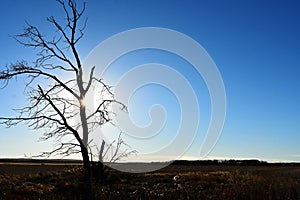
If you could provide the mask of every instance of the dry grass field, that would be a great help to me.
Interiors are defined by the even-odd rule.
[[[107,177],[104,181],[93,183],[92,196],[96,199],[204,199],[300,199],[300,166],[240,166],[218,165],[172,165],[155,172],[139,174],[124,173],[107,169]],[[80,165],[70,164],[8,163],[2,163],[0,166],[0,199],[83,199],[82,194],[82,171]]]

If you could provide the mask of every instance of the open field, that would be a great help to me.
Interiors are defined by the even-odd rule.
[[[279,165],[261,166],[199,165],[172,165],[155,172],[138,174],[124,173],[107,169],[107,177],[105,181],[100,182],[93,184],[93,196],[97,199],[300,199],[300,166],[294,165],[283,166]],[[2,163],[0,166],[0,199],[82,199],[82,173],[80,165],[72,163],[65,164],[61,163]]]

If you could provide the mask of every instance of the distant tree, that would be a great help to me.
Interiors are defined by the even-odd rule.
[[[49,152],[44,152],[43,155],[48,155],[57,154],[65,156],[75,153],[81,153],[83,161],[84,174],[87,190],[90,190],[91,170],[91,159],[89,149],[89,133],[98,127],[111,121],[111,111],[110,107],[112,103],[116,103],[120,105],[122,109],[127,109],[125,105],[115,99],[110,86],[105,83],[101,77],[95,77],[95,65],[90,70],[85,81],[83,67],[77,48],[77,44],[83,37],[87,20],[81,20],[86,7],[85,2],[80,10],[74,0],[63,1],[59,0],[57,1],[62,7],[66,17],[64,23],[52,16],[47,18],[47,22],[56,30],[52,38],[47,37],[41,32],[39,28],[28,23],[24,29],[23,33],[15,36],[16,41],[26,47],[31,47],[38,50],[36,61],[31,64],[23,60],[14,63],[7,66],[5,70],[0,70],[0,81],[2,81],[5,87],[11,79],[21,76],[27,76],[25,87],[29,105],[17,110],[19,113],[17,117],[0,117],[0,123],[10,127],[18,124],[24,121],[30,128],[43,130],[43,134],[42,139],[46,140],[52,138],[56,139],[57,145],[55,149]],[[87,93],[91,91],[95,92],[95,88],[102,88],[97,90],[99,99],[98,104],[93,111],[88,113],[84,102]],[[105,153],[104,149],[105,141],[102,142],[101,154]],[[63,138],[70,138],[74,139],[67,142]],[[66,81],[65,77],[74,77]],[[114,155],[114,160],[120,156]],[[98,155],[102,159],[104,155]]]

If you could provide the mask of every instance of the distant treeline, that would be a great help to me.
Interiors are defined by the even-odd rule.
[[[229,160],[192,160],[194,161],[188,160],[178,160],[171,162],[171,165],[219,165],[246,166],[300,166],[300,162],[283,163],[283,162],[272,163],[268,163],[268,162],[255,159],[241,160],[237,160],[231,159]],[[21,158],[17,159],[3,158],[4,159],[0,159],[0,163],[31,163],[48,164],[52,163],[53,164],[81,164],[82,162],[81,160],[61,159],[33,159]],[[133,164],[135,163],[130,163]]]
[[[193,161],[187,160],[178,160],[174,161],[171,165],[225,165],[244,166],[273,166],[271,165],[278,166],[300,166],[300,163],[294,163],[296,162],[290,163],[269,163],[265,161],[255,160],[257,159],[241,160],[237,160],[231,159],[229,160],[197,160]]]
[[[51,163],[55,164],[55,163],[59,164],[66,163],[71,164],[75,164],[82,163],[82,161],[80,160],[62,159],[39,159],[21,158],[2,158],[1,160],[0,158],[0,163],[42,163]]]

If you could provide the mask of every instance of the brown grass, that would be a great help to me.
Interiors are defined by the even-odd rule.
[[[170,166],[156,172],[141,174],[131,174],[108,170],[108,175],[107,180],[100,183],[93,183],[92,195],[97,199],[300,199],[300,167],[294,166]],[[0,165],[0,199],[82,199],[82,172],[80,166],[52,166],[42,165],[38,166],[12,165]],[[174,176],[178,179],[174,182]]]

